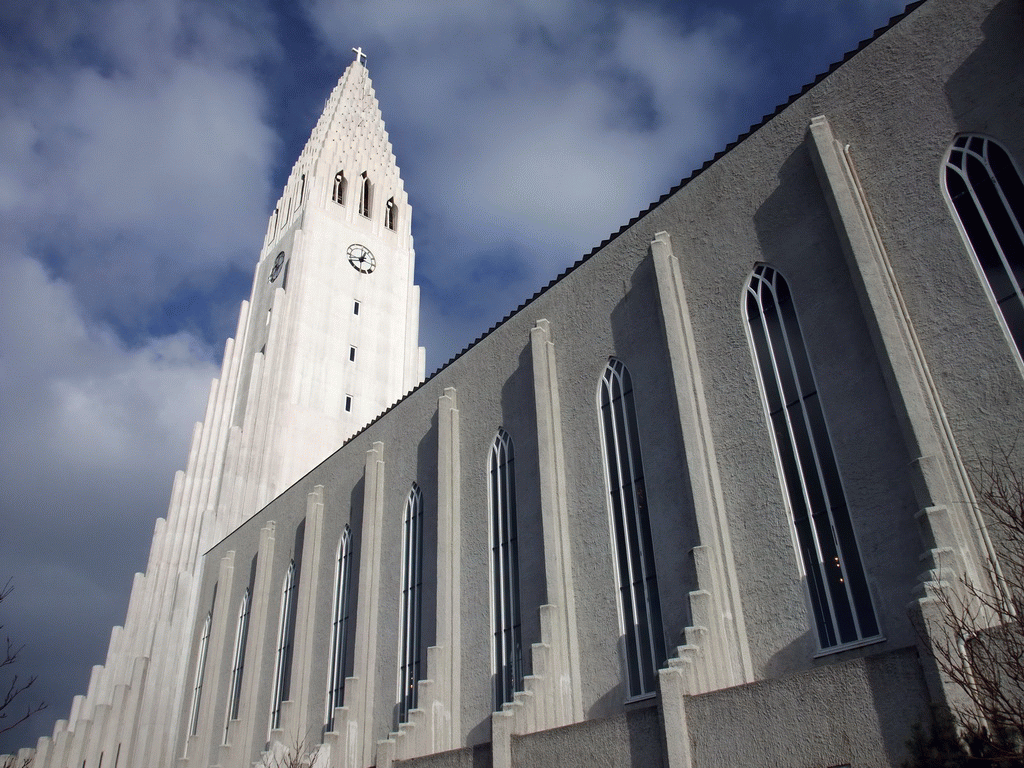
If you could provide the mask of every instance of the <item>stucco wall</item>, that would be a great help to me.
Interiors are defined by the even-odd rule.
[[[959,130],[979,130],[996,136],[1023,159],[1024,77],[1013,55],[1022,12],[1018,0],[970,3],[930,0],[502,324],[209,552],[198,616],[205,617],[220,556],[233,549],[248,569],[263,525],[278,522],[274,601],[312,488],[324,485],[326,554],[314,630],[318,647],[328,649],[333,559],[344,522],[351,521],[359,566],[365,455],[375,441],[383,442],[385,513],[379,634],[354,641],[377,644],[376,686],[374,740],[385,738],[394,723],[402,511],[412,481],[423,487],[426,514],[425,581],[433,585],[437,496],[438,399],[449,386],[457,390],[461,468],[461,743],[472,745],[490,741],[491,681],[486,459],[499,425],[515,440],[526,666],[530,670],[529,643],[540,640],[539,605],[561,599],[549,593],[544,574],[530,330],[540,318],[549,320],[558,368],[584,716],[614,719],[513,742],[527,765],[548,750],[565,750],[586,763],[584,744],[595,744],[592,760],[633,759],[632,748],[652,749],[647,715],[625,709],[615,580],[596,404],[597,384],[610,355],[623,360],[633,377],[667,647],[681,646],[690,617],[689,591],[698,587],[690,549],[701,544],[692,492],[694,467],[687,466],[649,243],[660,230],[669,232],[686,288],[693,342],[701,370],[746,631],[755,685],[694,697],[686,705],[698,765],[763,764],[788,756],[797,733],[799,758],[808,765],[893,763],[925,700],[906,609],[919,583],[921,538],[910,465],[916,459],[903,440],[900,407],[892,398],[890,362],[882,360],[812,158],[808,127],[814,116],[827,115],[840,142],[847,142],[956,446],[965,454],[1011,443],[1024,416],[1021,364],[1005,336],[943,196],[939,175],[946,150]],[[747,338],[740,297],[753,267],[762,261],[782,271],[791,287],[815,375],[883,638],[869,647],[821,655]],[[437,637],[432,595],[425,604],[424,647]],[[313,686],[308,707],[319,718],[325,692]],[[315,660],[314,681],[326,679],[326,651]],[[245,580],[236,579],[234,594],[216,596],[238,602]],[[267,685],[256,708],[270,705]]]
[[[725,768],[740,765],[769,768],[849,765],[854,768],[900,765],[907,757],[906,745],[913,723],[928,723],[928,695],[914,649],[904,650],[831,665],[807,672],[695,696],[687,700],[686,711],[694,764],[703,768]]]

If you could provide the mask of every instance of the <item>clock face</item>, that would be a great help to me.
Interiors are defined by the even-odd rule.
[[[269,281],[274,282],[280,274],[285,261],[285,255],[283,251],[276,256],[270,275]]]
[[[347,250],[348,259],[350,264],[358,271],[364,274],[368,274],[374,271],[376,264],[374,256],[366,246],[359,244],[352,244]]]

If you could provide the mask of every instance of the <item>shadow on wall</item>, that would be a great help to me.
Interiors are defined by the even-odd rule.
[[[965,132],[979,131],[995,138],[1005,145],[1019,165],[1024,161],[1024,136],[1020,130],[1021,106],[1024,101],[1024,81],[1021,77],[1019,55],[1019,31],[1024,20],[1020,3],[1006,0],[995,7],[980,26],[985,38],[946,81],[945,92],[959,130]],[[985,115],[985,122],[981,123],[973,116],[977,113]],[[947,144],[952,144],[954,137],[949,135]]]

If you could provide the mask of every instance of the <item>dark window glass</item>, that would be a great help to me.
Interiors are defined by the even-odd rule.
[[[398,703],[398,723],[408,720],[409,711],[417,706],[417,683],[421,676],[421,637],[422,581],[423,504],[422,493],[415,483],[407,499],[404,520],[401,637]]]
[[[623,640],[629,698],[647,695],[656,691],[656,672],[666,657],[652,539],[649,522],[641,452],[632,385],[628,370],[622,362],[612,358],[605,370],[599,393],[604,460],[611,510],[613,540],[619,584],[619,602],[624,634]]]
[[[1024,282],[1024,183],[1010,157],[997,142],[981,136],[960,136],[955,140],[945,167],[946,189],[994,298],[1019,353],[1024,354],[1024,298],[1021,287]]]
[[[845,498],[812,371],[789,288],[781,274],[767,265],[758,265],[750,279],[745,305],[754,356],[794,525],[820,645],[823,649],[853,643],[879,635],[878,629]]]

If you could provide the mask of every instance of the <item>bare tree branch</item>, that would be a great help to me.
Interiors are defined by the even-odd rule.
[[[24,680],[14,673],[7,685],[3,694],[0,698],[0,734],[8,731],[23,723],[34,714],[46,708],[46,702],[38,702],[34,704],[27,704],[22,711],[17,699],[30,689],[37,679],[35,674]],[[7,667],[15,663],[24,646],[17,646],[8,635],[6,639],[6,646],[4,654],[0,661],[0,669]],[[0,590],[0,603],[10,595],[13,589],[13,582],[10,578]],[[4,625],[0,624],[0,631]]]

